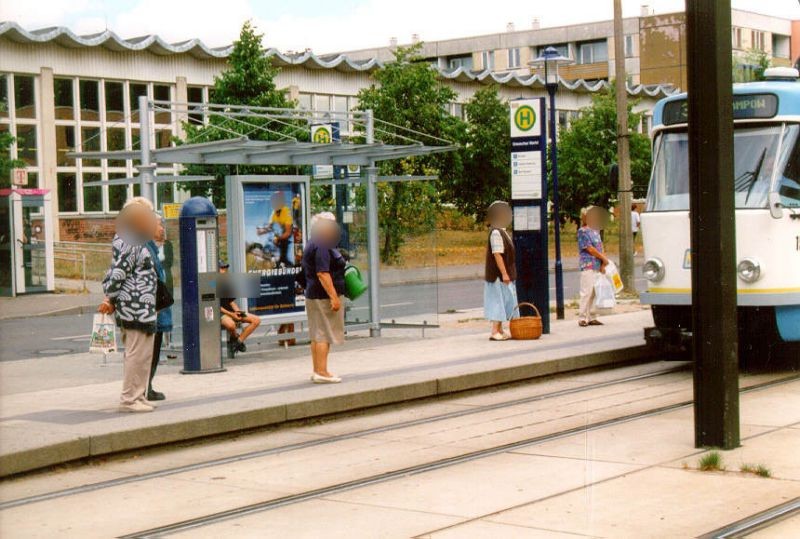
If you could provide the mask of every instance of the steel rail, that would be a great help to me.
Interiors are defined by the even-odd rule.
[[[571,388],[455,411],[423,418],[399,422],[318,439],[295,443],[181,466],[69,488],[47,493],[21,498],[0,503],[0,510],[12,508],[41,502],[149,480],[212,467],[240,462],[280,453],[299,450],[375,434],[382,433],[486,412],[585,392],[661,376],[687,370],[686,365],[663,370]]]
[[[700,539],[732,539],[743,537],[752,532],[770,527],[772,525],[795,514],[800,514],[800,496],[788,502],[783,503],[756,514],[750,516],[704,535],[700,536]]]
[[[336,494],[390,481],[396,479],[428,472],[504,453],[510,451],[593,431],[693,406],[693,401],[684,401],[655,408],[531,438],[417,465],[295,494],[276,498],[170,524],[120,536],[119,539],[144,539],[159,538],[167,534],[186,531],[203,527],[220,522],[234,519],[330,495]],[[740,393],[756,391],[799,380],[800,374],[762,383],[740,389]]]

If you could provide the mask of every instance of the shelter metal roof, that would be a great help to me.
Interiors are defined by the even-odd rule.
[[[153,164],[218,164],[241,165],[355,165],[366,166],[374,162],[453,151],[457,147],[452,145],[434,146],[419,144],[400,145],[379,143],[368,144],[335,142],[327,144],[289,140],[281,141],[271,141],[251,140],[245,137],[201,143],[191,143],[173,147],[150,150],[150,159]],[[95,151],[71,152],[66,155],[72,158],[95,159],[139,159],[142,154],[138,151]]]

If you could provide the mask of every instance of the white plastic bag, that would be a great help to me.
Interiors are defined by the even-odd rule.
[[[614,287],[610,279],[606,274],[598,273],[594,286],[595,296],[594,303],[596,309],[603,310],[613,309],[616,304]]]
[[[611,282],[614,288],[615,294],[619,294],[623,290],[624,286],[619,272],[617,267],[614,262],[610,261],[606,267],[605,274]]]
[[[90,352],[96,352],[106,354],[111,353],[116,351],[116,324],[113,316],[96,312],[93,317],[93,323],[90,344]]]

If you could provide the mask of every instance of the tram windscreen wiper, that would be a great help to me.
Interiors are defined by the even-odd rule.
[[[748,196],[761,170],[766,154],[767,149],[765,147],[761,153],[755,170],[751,171],[746,171],[734,180],[734,187],[736,192],[748,191]]]

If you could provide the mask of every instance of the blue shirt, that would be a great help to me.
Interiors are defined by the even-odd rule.
[[[600,253],[604,251],[602,240],[598,231],[586,226],[579,228],[577,235],[579,254],[579,267],[581,271],[590,270],[599,271],[601,266],[601,261],[586,250],[590,247],[594,247]]]
[[[156,327],[156,332],[171,332],[173,329],[173,323],[171,307],[168,307],[157,312]],[[158,247],[153,240],[147,242],[146,246],[150,254],[154,264],[158,279],[166,285],[167,280],[165,270],[161,261],[158,256]],[[168,291],[172,294],[173,290]]]
[[[346,262],[338,250],[316,245],[313,241],[309,241],[303,253],[302,266],[306,281],[305,295],[307,299],[329,299],[328,295],[318,278],[317,273],[330,273],[337,295],[344,295],[345,291],[344,271],[346,266]]]

